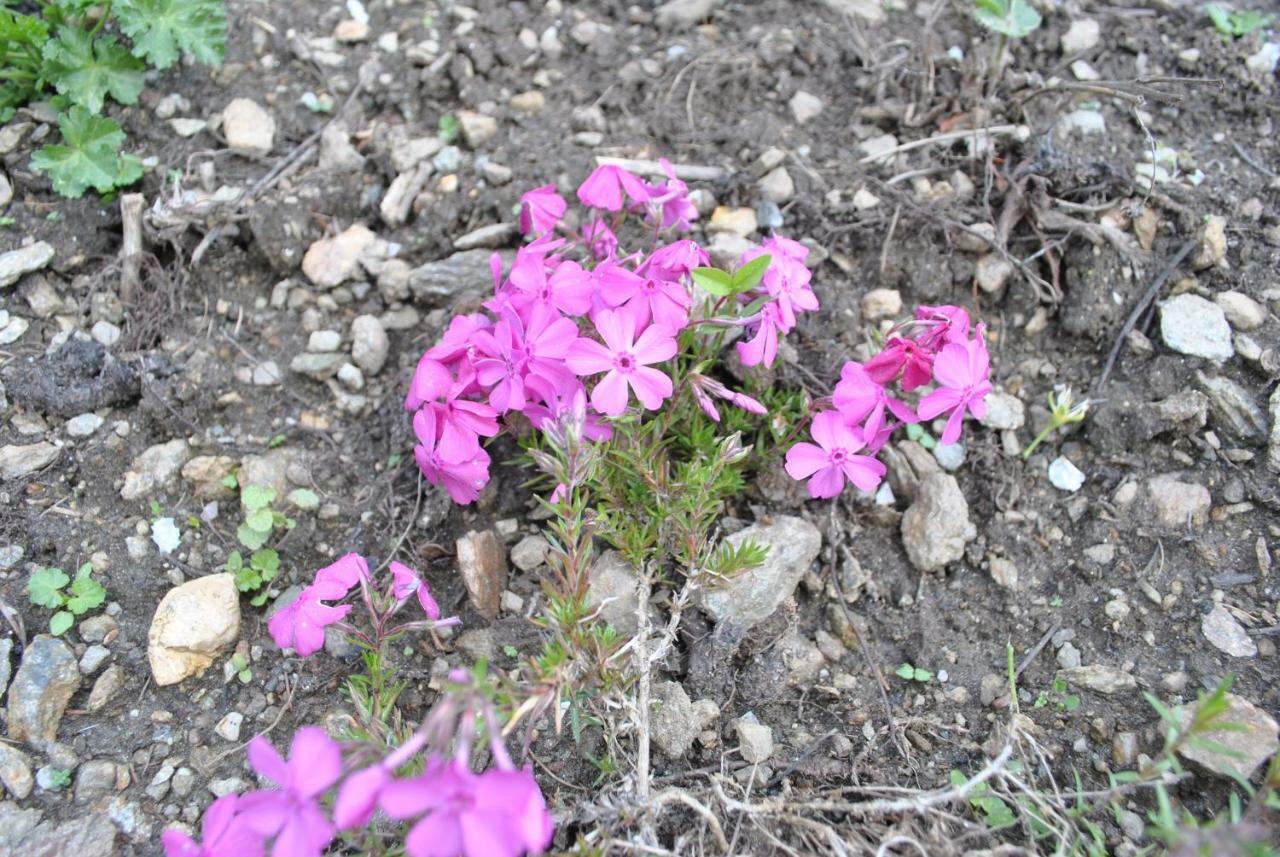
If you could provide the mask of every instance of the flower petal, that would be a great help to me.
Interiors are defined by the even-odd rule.
[[[673,385],[671,379],[665,374],[658,370],[647,367],[641,366],[625,377],[635,393],[637,398],[647,410],[657,410],[665,399],[671,396],[673,392]]]
[[[626,379],[618,371],[610,371],[598,382],[591,394],[591,402],[593,407],[601,413],[610,416],[616,416],[625,410],[628,399]]]
[[[828,466],[816,472],[808,483],[808,489],[812,497],[819,499],[826,499],[837,496],[843,489],[845,480],[844,475],[840,468],[833,466]]]
[[[818,446],[805,442],[801,442],[792,446],[787,452],[785,466],[786,472],[794,479],[802,481],[829,464],[829,455]]]
[[[321,794],[336,782],[340,776],[342,764],[340,746],[320,727],[305,727],[297,731],[291,746],[290,759],[294,787],[301,796],[311,798]]]

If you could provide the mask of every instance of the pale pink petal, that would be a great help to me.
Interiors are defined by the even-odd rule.
[[[969,373],[969,351],[964,345],[951,343],[944,346],[935,358],[933,367],[934,377],[938,383],[947,387],[964,388],[972,383]]]
[[[632,352],[639,364],[646,365],[665,361],[671,358],[677,353],[678,348],[675,338],[671,335],[670,330],[654,325],[646,329],[636,340]]]
[[[371,818],[376,807],[380,791],[389,779],[388,772],[380,765],[375,765],[350,775],[344,780],[336,798],[333,811],[333,820],[339,830],[347,830],[366,825]]]
[[[787,452],[785,468],[787,472],[793,479],[802,480],[807,478],[829,464],[829,455],[818,446],[805,442],[801,442],[792,446]]]
[[[411,857],[458,857],[465,853],[462,832],[458,816],[453,812],[441,811],[430,814],[413,826],[405,840],[406,853]],[[479,853],[468,853],[468,857],[479,857]]]
[[[340,778],[342,763],[340,746],[319,727],[304,727],[296,733],[291,746],[290,759],[294,786],[302,796],[309,798],[322,794]]]
[[[460,815],[460,823],[465,853],[477,857],[518,857],[526,850],[509,818],[472,812]]]
[[[646,409],[655,410],[659,408],[664,400],[672,395],[673,387],[671,379],[665,374],[658,370],[647,367],[641,366],[625,377],[634,391],[638,400],[643,404]]]
[[[844,441],[849,438],[849,433],[840,414],[833,411],[825,411],[814,416],[810,429],[810,433],[819,446],[826,450],[831,450],[845,445]]]
[[[941,444],[946,445],[952,444],[959,440],[961,434],[964,415],[964,408],[958,407],[951,412],[943,432],[939,440]]]
[[[885,465],[871,456],[851,456],[844,461],[843,469],[845,474],[855,486],[864,491],[872,491],[878,486],[886,471]]]
[[[828,466],[816,472],[808,483],[808,489],[811,496],[818,499],[826,499],[837,496],[843,489],[845,480],[842,469],[835,466]]]
[[[625,410],[628,398],[626,379],[618,371],[610,371],[598,382],[591,395],[592,406],[601,413],[610,416],[616,416]]]
[[[247,756],[251,766],[255,772],[281,787],[285,787],[289,783],[290,777],[289,767],[279,753],[267,739],[261,736],[256,736],[249,744],[247,748]]]
[[[608,371],[613,368],[613,353],[602,344],[586,338],[578,338],[572,344],[565,357],[566,363],[572,371],[580,375],[589,375]]]
[[[941,388],[930,393],[923,398],[917,407],[917,414],[923,420],[929,420],[941,414],[954,408],[963,402],[963,393],[959,390],[951,388]]]
[[[202,851],[200,845],[182,830],[173,828],[165,830],[162,834],[161,841],[166,857],[202,857]]]

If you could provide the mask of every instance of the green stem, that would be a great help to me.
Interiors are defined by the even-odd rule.
[[[1029,457],[1034,451],[1049,435],[1053,431],[1059,427],[1059,424],[1051,421],[1049,425],[1042,431],[1035,438],[1023,451],[1022,456],[1024,459]]]
[[[110,16],[112,5],[112,0],[106,0],[102,7],[100,16],[97,22],[89,34],[91,38],[96,36],[102,29]]]

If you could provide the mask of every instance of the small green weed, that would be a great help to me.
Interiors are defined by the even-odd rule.
[[[934,675],[931,671],[914,666],[908,662],[905,662],[895,670],[895,675],[907,681],[913,681],[921,683],[928,683],[933,679]]]
[[[245,509],[245,519],[236,530],[237,540],[249,553],[248,560],[238,551],[234,551],[227,557],[226,570],[235,575],[235,582],[239,591],[254,594],[249,603],[262,607],[268,596],[267,585],[277,576],[280,566],[280,557],[275,549],[265,547],[276,530],[292,530],[297,521],[273,509],[271,505],[276,498],[276,491],[268,486],[251,485],[241,489],[241,502]],[[290,501],[299,508],[305,508],[308,502],[318,506],[318,497],[304,488],[290,493]]]
[[[1277,16],[1252,10],[1229,10],[1217,4],[1207,4],[1203,8],[1217,30],[1226,37],[1239,38],[1271,25]]]
[[[76,618],[102,605],[106,597],[106,588],[91,577],[93,570],[91,563],[84,563],[77,571],[74,579],[70,578],[60,568],[41,568],[32,572],[27,584],[28,595],[33,604],[55,610],[49,625],[50,633],[58,637],[71,628]]]

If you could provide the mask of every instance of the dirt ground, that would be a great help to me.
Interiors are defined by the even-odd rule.
[[[481,634],[443,657],[421,651],[407,658],[406,716],[427,709],[440,668],[484,654],[505,669],[537,639],[522,614],[485,621],[468,602],[452,553],[459,534],[496,526],[509,545],[538,528],[517,467],[503,465],[477,505],[461,508],[418,479],[402,394],[417,359],[456,311],[476,306],[488,273],[458,260],[453,241],[479,227],[510,222],[520,193],[545,182],[571,190],[603,154],[721,168],[723,178],[690,185],[811,245],[822,311],[801,322],[775,383],[825,394],[845,360],[867,356],[877,290],[894,290],[902,305],[960,303],[989,327],[994,382],[1011,422],[969,426],[956,476],[974,529],[957,561],[923,572],[909,560],[901,527],[913,470],[903,454],[890,464],[897,501],[808,502],[771,459],[728,516],[739,522],[802,515],[823,532],[823,550],[791,600],[736,650],[707,656],[711,626],[693,616],[665,676],[718,703],[719,716],[684,758],[654,757],[656,778],[718,808],[736,853],[914,853],[893,831],[944,855],[1011,844],[1053,852],[1019,829],[991,835],[962,801],[942,814],[871,820],[812,810],[811,823],[723,810],[708,775],[726,773],[746,802],[833,800],[868,787],[945,788],[954,769],[972,775],[999,751],[1010,715],[1005,646],[1018,662],[1020,725],[1041,744],[1058,784],[1095,788],[1160,751],[1164,731],[1144,692],[1177,706],[1233,674],[1235,694],[1274,717],[1280,710],[1275,550],[1280,537],[1275,381],[1280,371],[1280,99],[1274,70],[1249,65],[1277,29],[1227,40],[1193,4],[1063,3],[991,68],[997,42],[953,2],[708,2],[687,21],[645,3],[368,3],[369,36],[351,45],[330,38],[350,11],[338,4],[230,2],[231,40],[224,68],[186,67],[152,78],[139,106],[117,110],[135,151],[155,161],[145,180],[148,261],[132,294],[123,293],[119,206],[97,198],[60,200],[27,164],[49,127],[36,120],[2,158],[14,190],[0,252],[42,239],[57,249],[49,266],[0,291],[0,308],[30,327],[0,351],[0,447],[52,443],[53,462],[0,483],[0,596],[33,636],[49,622],[23,591],[33,567],[95,565],[118,629],[105,644],[125,681],[102,708],[87,710],[96,675],[84,676],[50,748],[26,749],[31,770],[70,770],[72,782],[0,804],[0,844],[104,812],[119,836],[105,853],[153,854],[169,821],[193,823],[216,794],[253,781],[238,745],[266,727],[278,744],[298,725],[344,717],[342,657],[283,658],[268,637],[263,610],[243,603],[241,636],[253,680],[225,680],[222,657],[201,677],[163,688],[150,682],[146,634],[158,601],[174,584],[222,570],[240,517],[232,494],[174,473],[128,501],[120,494],[145,449],[182,438],[186,456],[227,456],[322,498],[280,542],[280,592],[348,549],[382,560],[390,549],[424,569],[444,609]],[[544,732],[533,748],[565,850],[582,835],[603,853],[626,853],[628,769],[597,780],[598,734],[575,742]],[[313,285],[298,267],[310,244],[364,223],[411,269],[451,257],[459,267],[408,279],[357,270],[335,289]],[[293,370],[313,331],[337,330],[349,352],[354,317],[380,317],[391,343],[384,367],[364,372],[363,388]],[[437,155],[404,223],[389,226],[378,206],[405,165],[406,141],[436,135],[441,117],[464,110],[497,120]],[[1226,309],[1230,355],[1217,361],[1186,352],[1161,325],[1160,303],[1183,294]],[[277,123],[271,153],[256,159],[229,153],[213,121],[233,97],[257,100]],[[722,853],[701,816],[678,803],[662,814],[656,841],[671,853]],[[1048,419],[1044,396],[1062,384],[1095,401],[1082,425],[1052,436],[1028,459],[1018,454]],[[1203,817],[1224,808],[1229,781],[1198,769],[1171,794]],[[771,728],[777,746],[760,768],[741,760],[734,723],[749,711]],[[1109,852],[1132,853],[1153,841],[1111,812],[1100,814]],[[362,158],[321,167],[315,141],[331,122]],[[183,531],[180,549],[164,557],[149,540],[153,501]],[[1084,473],[1083,487],[1065,491],[1049,480],[1060,455]],[[770,204],[761,182],[781,166],[794,188]],[[532,604],[537,577],[514,571],[509,589]],[[68,434],[68,420],[89,412],[103,419],[87,437]],[[1123,325],[1157,278],[1164,281],[1127,336]],[[213,123],[189,138],[174,132],[173,116]],[[724,680],[705,681],[694,665],[719,656]],[[1145,816],[1151,794],[1137,791],[1118,806]],[[245,716],[235,740],[216,729],[230,711]],[[904,661],[933,673],[926,683],[896,676]],[[252,194],[239,202],[206,202],[220,187]],[[79,659],[91,645],[80,627],[65,635]],[[332,114],[305,107],[304,93],[333,102]],[[101,764],[115,763],[116,781],[96,784]]]

